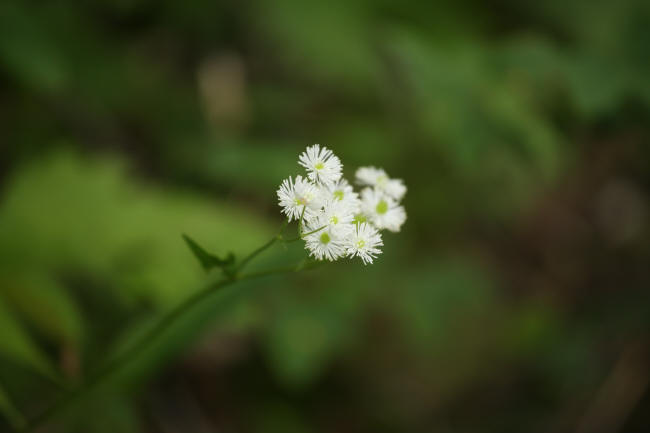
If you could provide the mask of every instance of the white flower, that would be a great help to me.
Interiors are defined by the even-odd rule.
[[[319,199],[318,188],[301,176],[296,176],[295,183],[291,177],[285,179],[277,191],[277,195],[279,200],[279,204],[282,208],[282,212],[286,214],[290,221],[294,219],[299,220],[304,208],[306,217],[311,217],[321,206]]]
[[[313,224],[327,225],[331,231],[335,233],[338,236],[345,236],[351,232],[354,228],[353,223],[355,209],[347,202],[336,200],[327,201],[319,221],[318,221]]]
[[[398,201],[400,201],[404,196],[407,190],[406,187],[401,179],[389,179],[385,185],[378,185],[379,188],[384,190],[389,196]]]
[[[386,193],[391,198],[398,201],[401,200],[406,192],[406,187],[401,179],[390,179],[384,170],[369,166],[371,167],[360,167],[357,171],[355,175],[357,182],[361,185],[374,187],[379,190]]]
[[[322,183],[328,185],[338,181],[342,175],[342,165],[339,158],[333,154],[333,152],[325,147],[321,148],[319,144],[316,144],[307,148],[299,157],[299,164],[307,169],[309,179],[315,182]]]
[[[365,185],[374,186],[378,184],[380,180],[388,180],[388,177],[386,173],[383,169],[379,169],[372,166],[366,167],[361,167],[357,169],[355,175],[357,182],[361,185]]]
[[[311,224],[306,226],[305,232],[308,233],[304,238],[306,243],[306,247],[310,252],[310,256],[314,256],[318,260],[326,259],[330,261],[334,261],[341,257],[346,253],[345,244],[345,239],[336,233],[327,226],[319,230],[322,226],[316,226],[323,221],[319,217]]]
[[[326,199],[338,201],[345,203],[349,206],[353,213],[357,213],[360,208],[360,203],[359,196],[353,189],[346,179],[342,178],[337,182],[326,187]]]
[[[299,164],[307,169],[307,177],[298,176],[284,180],[276,193],[283,213],[287,215],[289,221],[302,219],[299,230],[311,257],[321,260],[334,261],[345,256],[351,258],[360,257],[364,265],[370,263],[381,253],[380,248],[383,244],[380,230],[399,231],[406,218],[406,213],[400,202],[406,192],[406,187],[400,179],[390,179],[384,170],[370,166],[359,168],[356,173],[356,181],[365,187],[359,195],[342,175],[342,165],[340,159],[330,150],[317,144],[309,147],[299,157]]]
[[[397,202],[381,191],[376,189],[366,188],[361,192],[362,208],[362,212],[377,229],[387,229],[394,232],[400,231],[401,225],[406,221],[406,213],[403,207],[397,204]]]
[[[378,247],[382,246],[383,242],[381,236],[375,228],[366,223],[361,223],[356,225],[355,231],[350,235],[348,237],[346,245],[346,254],[351,258],[357,256],[361,258],[364,264],[373,263],[373,259],[382,252]]]

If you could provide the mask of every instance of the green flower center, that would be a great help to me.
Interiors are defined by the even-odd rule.
[[[320,242],[324,244],[328,244],[330,241],[331,240],[329,234],[327,233],[322,233],[320,237]]]
[[[364,240],[363,239],[359,239],[356,243],[356,247],[359,249],[363,248],[365,245],[366,244]]]
[[[339,220],[339,218],[335,215],[330,218],[330,223],[334,224],[338,224]]]
[[[344,198],[344,191],[342,190],[338,190],[334,191],[333,195],[336,199],[341,200]]]
[[[385,200],[382,200],[377,204],[376,208],[376,212],[379,214],[385,214],[388,210],[388,204]]]
[[[321,162],[317,162],[314,167],[315,167],[316,170],[322,170],[324,168],[324,164]]]
[[[355,215],[353,222],[356,224],[359,224],[367,222],[367,218],[362,214],[359,214]]]
[[[296,198],[294,199],[295,205],[299,206],[304,205],[306,204],[306,200],[303,198]]]

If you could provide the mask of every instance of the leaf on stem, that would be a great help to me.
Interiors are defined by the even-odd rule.
[[[182,236],[184,240],[205,271],[207,272],[216,267],[221,268],[228,276],[235,260],[235,256],[231,251],[226,258],[222,259],[215,255],[209,253],[188,236],[184,234]]]

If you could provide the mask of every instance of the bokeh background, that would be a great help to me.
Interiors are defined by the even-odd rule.
[[[378,165],[406,182],[408,220],[400,234],[386,234],[384,252],[373,266],[344,262],[303,273],[240,283],[196,309],[127,369],[40,431],[97,433],[176,432],[308,433],[399,432],[650,432],[650,145],[650,4],[643,0],[595,1],[424,1],[174,0],[33,1],[2,0],[0,10],[0,432],[42,412],[63,392],[103,365],[159,317],[194,292],[206,277],[180,238],[184,232],[215,253],[246,253],[268,239],[282,223],[274,193],[283,178],[300,173],[296,155],[313,142],[329,146],[342,158],[348,179],[359,165]],[[260,259],[259,267],[290,263],[306,254],[301,248],[276,247]]]

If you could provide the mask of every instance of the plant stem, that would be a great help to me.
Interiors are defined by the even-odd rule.
[[[317,232],[320,231],[326,227],[325,225],[321,227],[312,231],[306,233],[302,233],[299,237],[283,240],[287,243],[297,241],[302,239],[306,236]]]
[[[227,279],[210,283],[204,288],[191,296],[175,308],[162,317],[160,321],[150,329],[124,352],[115,357],[102,368],[91,375],[89,379],[78,388],[65,395],[52,406],[45,410],[41,415],[30,421],[24,429],[18,431],[30,432],[54,417],[57,413],[72,405],[87,393],[103,383],[132,359],[136,357],[148,347],[156,338],[173,324],[178,318],[215,292],[219,289],[233,283],[236,279]]]
[[[245,279],[250,279],[262,277],[277,274],[296,272],[303,270],[311,269],[324,264],[324,262],[320,261],[316,261],[305,259],[295,265],[253,272],[249,273],[244,276]]]
[[[205,286],[162,317],[158,323],[151,328],[126,350],[115,357],[93,375],[84,383],[76,389],[69,392],[38,416],[27,423],[26,427],[16,430],[22,432],[32,432],[52,419],[67,408],[73,405],[118,372],[133,359],[140,355],[182,316],[220,289],[238,281],[247,280],[277,274],[293,272],[314,267],[314,264],[305,259],[296,265],[288,267],[277,268],[240,275],[235,275],[225,279],[208,282]],[[244,266],[278,240],[282,240],[281,232],[265,244],[248,255],[238,266],[236,270],[241,270]]]
[[[235,275],[240,271],[252,260],[258,255],[264,251],[272,246],[275,242],[283,240],[282,233],[286,227],[289,221],[288,219],[285,219],[281,227],[276,236],[272,238],[266,243],[251,253],[243,259],[241,261],[235,268]],[[304,214],[304,208],[303,211]]]
[[[303,207],[298,225],[297,231],[299,239],[302,235],[302,233],[303,221],[306,208],[306,205],[303,205]]]
[[[279,234],[272,238],[266,243],[251,253],[241,261],[235,270],[236,273],[240,271],[252,260],[258,255],[264,251],[269,248],[276,242],[282,239],[281,235]]]

